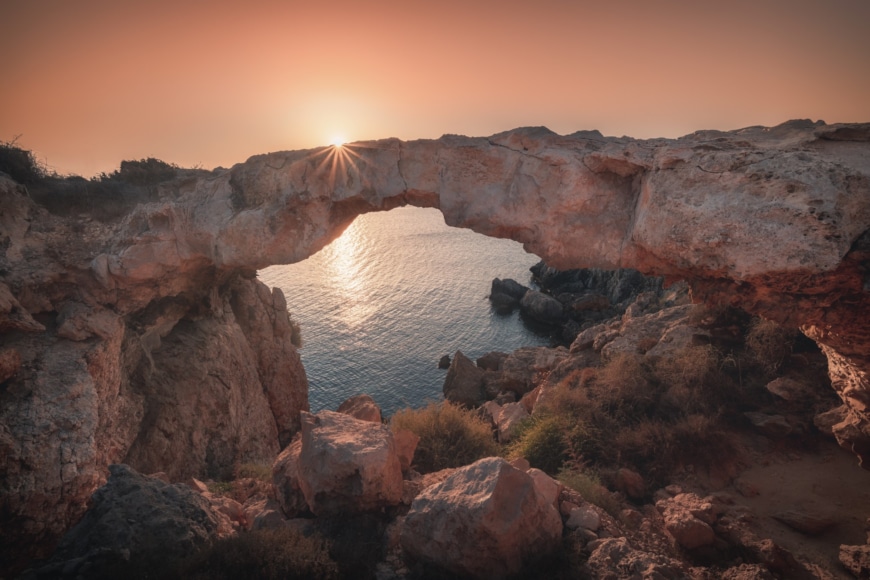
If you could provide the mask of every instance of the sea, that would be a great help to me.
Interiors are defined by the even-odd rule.
[[[491,308],[488,296],[493,278],[511,278],[532,287],[530,268],[540,258],[525,252],[521,244],[513,241],[491,238],[463,229],[448,227],[439,210],[407,207],[359,216],[336,241],[300,263],[270,267],[259,272],[259,277],[266,285],[283,289],[292,319],[300,324],[303,343],[300,353],[309,381],[309,401],[312,412],[336,409],[346,398],[363,393],[371,395],[387,417],[403,408],[418,408],[443,399],[442,389],[447,370],[437,368],[440,357],[461,351],[472,360],[491,351],[509,352],[523,346],[550,345],[550,338],[527,327],[517,313],[499,314]]]

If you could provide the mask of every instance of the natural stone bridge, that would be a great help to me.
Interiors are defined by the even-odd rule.
[[[161,185],[161,201],[138,206],[119,223],[103,224],[83,216],[56,217],[37,207],[20,186],[0,177],[0,486],[4,557],[31,544],[53,539],[81,514],[86,498],[103,479],[108,463],[129,462],[142,471],[166,470],[172,478],[227,469],[240,460],[272,456],[298,428],[298,411],[307,407],[307,383],[290,336],[284,296],[252,280],[260,267],[303,260],[337,237],[358,214],[410,204],[441,209],[448,224],[520,242],[555,267],[625,267],[689,282],[695,299],[729,304],[803,330],[827,355],[833,384],[850,411],[835,429],[838,439],[864,460],[870,458],[870,146],[870,125],[835,125],[796,121],[772,128],[755,127],[733,132],[701,131],[677,140],[606,138],[593,131],[560,136],[545,129],[521,129],[485,138],[447,136],[431,141],[387,140],[256,156],[228,170],[189,172]]]

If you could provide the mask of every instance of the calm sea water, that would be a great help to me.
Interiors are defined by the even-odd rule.
[[[534,334],[524,327],[517,314],[500,315],[491,310],[488,298],[492,278],[507,278],[530,284],[529,268],[539,260],[535,255],[525,253],[520,244],[446,226],[439,211],[433,209],[401,208],[388,212],[367,214],[357,218],[344,234],[319,253],[302,262],[287,266],[275,266],[258,272],[263,283],[283,289],[293,318],[301,324],[304,347],[300,351],[310,384],[309,398],[312,411],[335,408],[348,397],[362,393],[371,394],[387,416],[403,407],[420,407],[433,400],[440,400],[446,371],[436,368],[441,356],[460,350],[472,359],[493,350],[509,351],[524,346],[548,344],[548,339]]]

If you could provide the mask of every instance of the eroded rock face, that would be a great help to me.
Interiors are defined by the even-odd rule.
[[[562,521],[553,501],[538,490],[531,476],[515,468],[502,458],[486,458],[457,470],[441,483],[428,488],[416,497],[404,522],[400,540],[404,550],[413,557],[443,568],[455,574],[477,578],[500,578],[519,573],[525,564],[556,549],[561,541]]]
[[[219,534],[220,519],[207,500],[183,484],[168,484],[156,478],[141,475],[125,465],[112,465],[108,482],[94,494],[92,507],[87,514],[63,539],[50,562],[42,564],[23,578],[44,578],[109,577],[122,571],[129,572],[143,566],[150,570],[161,570],[160,565],[167,565],[171,569]]]
[[[297,469],[299,485],[308,506],[314,515],[327,515],[345,513],[359,513],[399,504],[402,496],[402,469],[391,431],[388,426],[336,412],[324,411],[315,415],[303,413],[302,436]]]
[[[543,128],[520,129],[484,138],[451,137],[410,142],[390,140],[256,156],[228,170],[181,172],[117,223],[105,224],[81,215],[57,217],[36,206],[21,187],[0,175],[0,329],[4,350],[15,350],[3,364],[7,377],[0,395],[1,546],[11,554],[55,538],[81,514],[82,501],[104,480],[107,464],[131,458],[150,462],[165,444],[173,461],[181,455],[157,430],[195,432],[196,465],[209,465],[207,439],[228,443],[241,455],[275,449],[291,440],[306,389],[298,358],[286,332],[288,324],[280,297],[258,288],[251,279],[258,268],[303,260],[339,235],[358,214],[410,204],[441,209],[448,224],[519,241],[555,268],[621,267],[689,282],[695,299],[730,304],[802,330],[820,344],[828,359],[832,382],[849,411],[832,429],[843,445],[870,460],[870,278],[870,126],[793,121],[773,128],[754,127],[732,132],[701,131],[676,140],[607,138],[592,130],[561,137]],[[225,360],[212,370],[184,375],[185,389],[169,397],[142,378],[165,376],[172,357],[159,353],[164,341],[179,350],[195,326],[196,348],[246,343],[255,362],[228,377]],[[260,383],[262,395],[251,405],[268,410],[273,424],[235,430],[260,411],[237,407],[222,409],[200,399],[226,381],[231,401],[247,401],[241,380]],[[189,403],[208,405],[196,424],[170,407]],[[203,392],[189,394],[197,376],[209,382]]]

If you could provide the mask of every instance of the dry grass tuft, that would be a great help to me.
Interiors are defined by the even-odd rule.
[[[498,446],[494,440],[491,427],[476,416],[474,412],[448,402],[430,404],[423,409],[407,409],[397,412],[391,419],[390,424],[393,429],[408,429],[420,437],[414,458],[414,467],[423,474],[447,468],[464,466],[484,457],[498,455]]]

